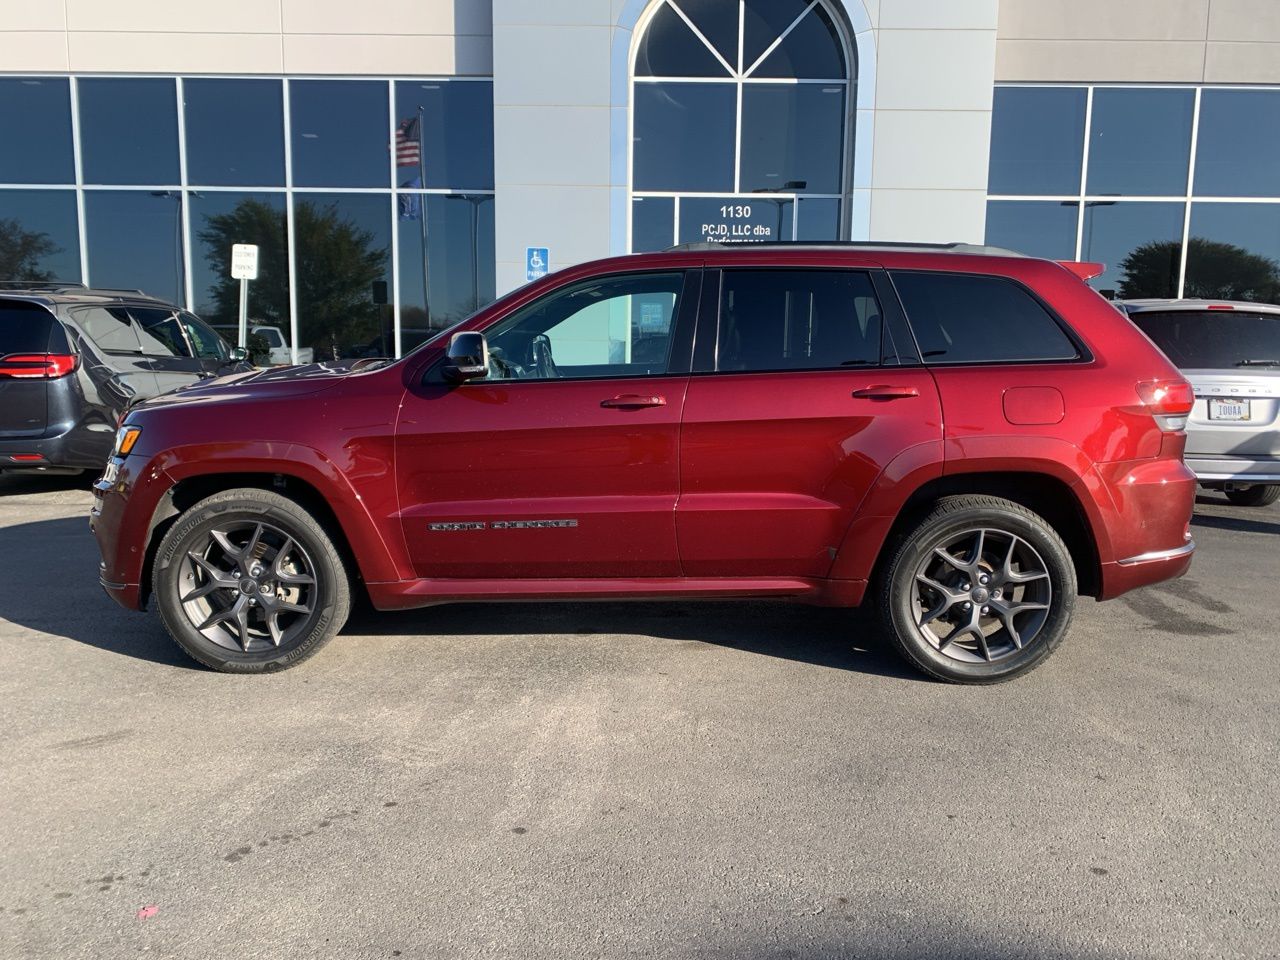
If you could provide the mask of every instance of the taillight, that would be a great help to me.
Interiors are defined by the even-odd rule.
[[[1188,417],[1195,404],[1194,391],[1190,383],[1180,377],[1139,382],[1136,387],[1139,398],[1164,432],[1177,432],[1185,429]]]
[[[53,379],[61,377],[74,370],[78,359],[76,355],[70,354],[11,354],[0,358],[0,377],[27,379]]]

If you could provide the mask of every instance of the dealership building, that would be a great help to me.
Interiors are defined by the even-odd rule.
[[[1105,262],[1095,287],[1112,295],[1280,300],[1280,3],[1275,0],[340,0],[115,0],[29,0],[0,8],[0,278],[141,288],[224,324],[234,324],[239,286],[229,275],[232,243],[258,245],[258,277],[249,284],[249,315],[327,357],[398,353],[548,268],[695,241],[841,240],[986,242],[1040,256]]]

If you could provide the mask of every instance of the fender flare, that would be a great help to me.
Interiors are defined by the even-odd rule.
[[[1107,521],[1115,509],[1111,495],[1091,460],[1075,445],[1053,438],[1010,436],[984,436],[919,444],[903,452],[886,466],[863,500],[837,552],[828,576],[833,579],[869,580],[892,529],[908,502],[925,484],[943,477],[961,477],[966,474],[1038,474],[1061,482],[1071,494],[1094,541],[1099,563],[1106,564],[1113,556]]]
[[[201,445],[197,448],[180,446],[170,448],[156,458],[155,465],[172,481],[165,493],[183,481],[222,474],[279,475],[301,481],[317,491],[331,510],[366,583],[402,579],[407,558],[397,554],[388,541],[387,532],[369,512],[363,500],[342,470],[319,450],[302,444],[256,441]]]

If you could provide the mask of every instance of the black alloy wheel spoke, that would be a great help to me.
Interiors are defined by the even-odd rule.
[[[180,602],[191,625],[209,640],[225,648],[246,654],[277,648],[297,638],[315,618],[317,581],[316,569],[305,549],[294,537],[265,521],[239,520],[219,524],[206,534],[202,543],[185,553],[180,574]]]
[[[978,527],[935,543],[916,570],[911,590],[917,630],[936,650],[958,661],[976,663],[994,663],[1016,654],[1035,641],[1048,621],[1053,598],[1051,576],[1041,556],[1027,540],[1005,529]]]

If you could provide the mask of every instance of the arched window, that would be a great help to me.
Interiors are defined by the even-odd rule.
[[[638,252],[701,240],[745,241],[838,239],[842,235],[848,182],[849,102],[855,72],[847,38],[823,0],[660,0],[639,27],[632,68],[632,250]]]

